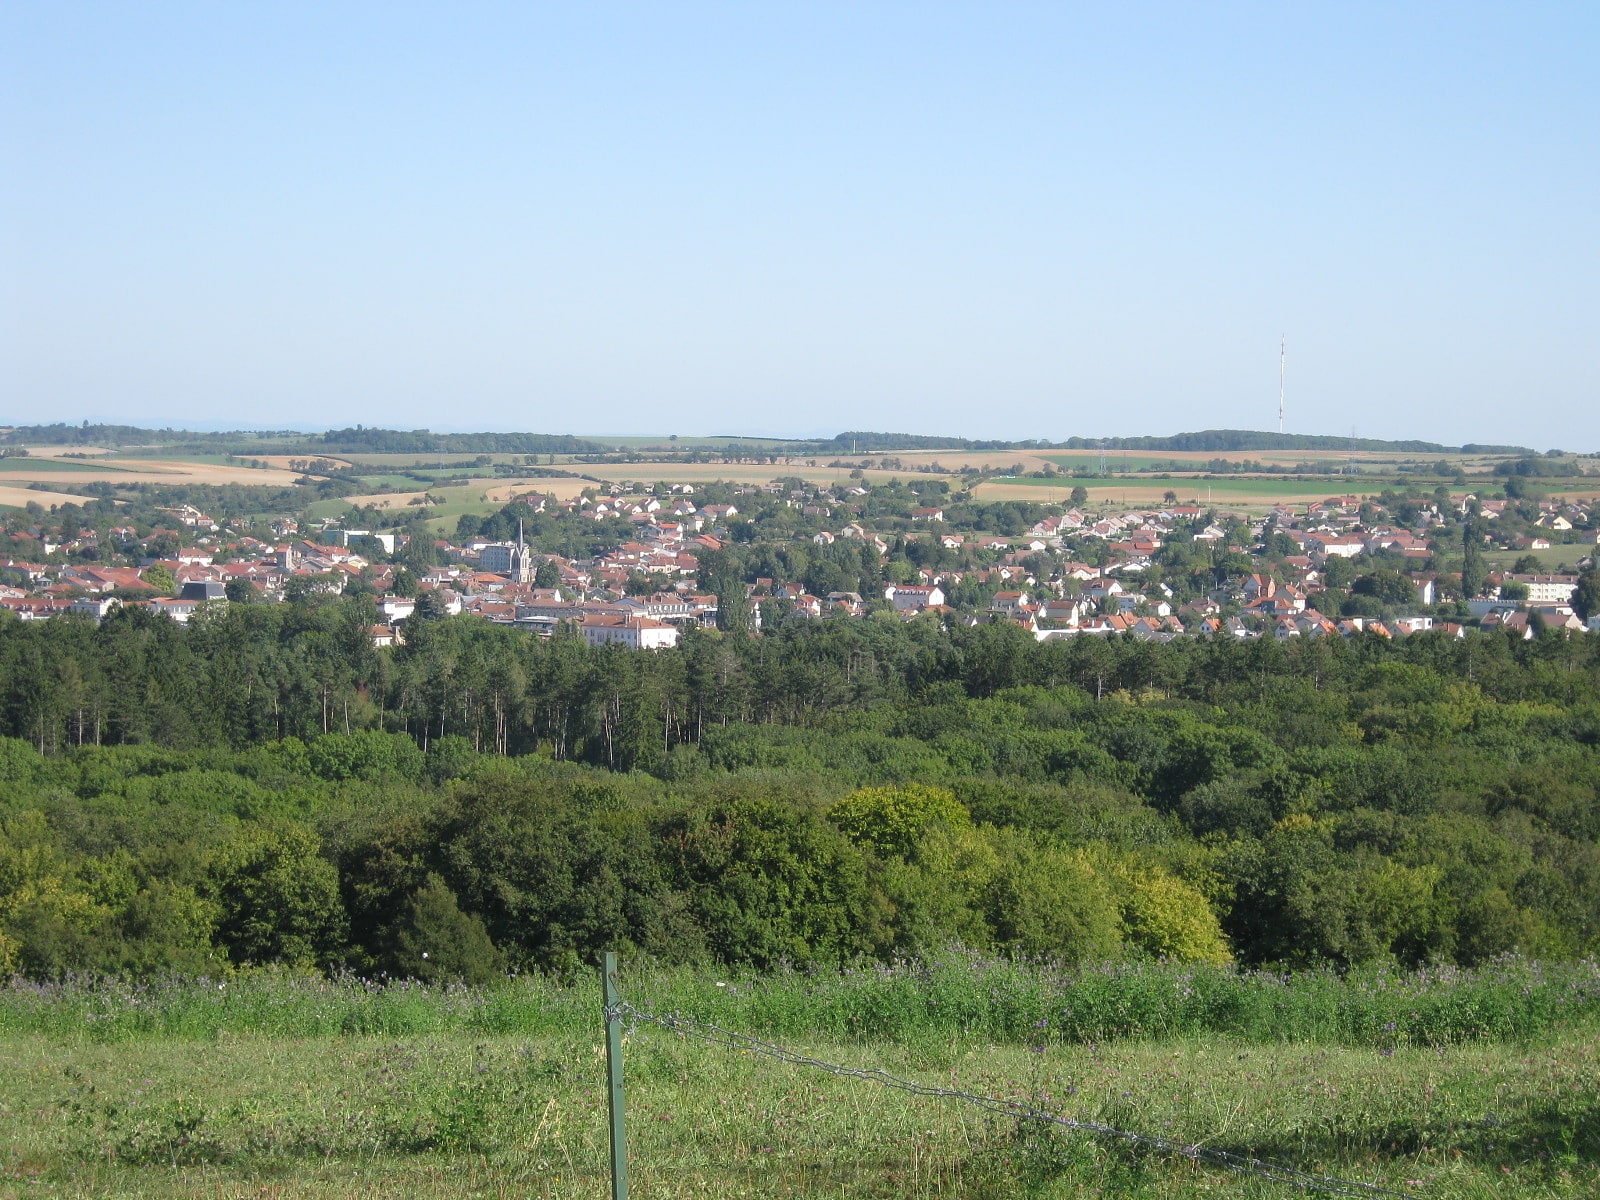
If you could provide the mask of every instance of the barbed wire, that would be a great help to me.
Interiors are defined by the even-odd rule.
[[[1292,1167],[1200,1144],[1119,1129],[1103,1123],[1056,1115],[1023,1101],[995,1097],[894,1076],[884,1070],[853,1067],[809,1056],[711,1023],[675,1013],[659,1014],[624,1002],[603,1009],[607,1022],[626,1019],[649,1023],[727,1049],[761,1055],[792,1066],[817,1069],[836,1076],[864,1081],[925,1097],[962,1101],[992,1113],[1113,1139],[1298,1187],[1302,1190],[1357,1197],[1386,1197],[1416,1200],[1415,1194],[1371,1184],[1305,1172]]]

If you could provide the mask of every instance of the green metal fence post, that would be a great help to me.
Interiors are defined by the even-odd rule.
[[[624,1102],[621,1017],[618,1009],[620,998],[617,986],[617,960],[614,952],[607,951],[602,954],[602,979],[605,1017],[611,1152],[612,1200],[628,1200]]]

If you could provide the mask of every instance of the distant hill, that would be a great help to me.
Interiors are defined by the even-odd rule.
[[[891,433],[853,431],[840,434],[827,442],[817,443],[818,452],[864,452],[929,449],[970,450],[1108,449],[1121,450],[1231,452],[1275,450],[1312,451],[1364,451],[1405,453],[1492,454],[1526,454],[1532,452],[1523,447],[1473,444],[1457,447],[1417,440],[1388,440],[1236,430],[1210,430],[1159,437],[1139,437],[1094,439],[1072,438],[1056,443],[1041,440],[997,441]]]
[[[168,428],[156,429],[122,425],[85,423],[76,425],[65,423],[17,426],[0,434],[0,445],[77,445],[112,448],[131,446],[172,445],[202,445],[213,447],[235,444],[245,440],[254,441],[277,438],[303,440],[307,435],[294,431],[258,432],[200,432]]]
[[[327,453],[383,453],[434,454],[438,453],[589,454],[605,452],[608,448],[600,442],[564,435],[525,433],[434,433],[425,429],[402,431],[357,426],[328,432],[305,440]]]
[[[1390,440],[1321,435],[1284,434],[1243,430],[1208,430],[1163,437],[1141,437],[1102,439],[1070,439],[1062,445],[1066,448],[1225,452],[1277,450],[1308,451],[1361,451],[1407,453],[1491,454],[1530,453],[1525,448],[1513,446],[1479,445],[1451,446],[1419,440]]]
[[[0,445],[81,445],[113,448],[140,445],[190,446],[211,449],[239,447],[247,453],[268,451],[263,442],[281,443],[269,448],[277,452],[340,453],[601,454],[620,450],[602,441],[566,435],[503,432],[437,433],[424,429],[406,431],[358,426],[324,432],[270,431],[203,432],[115,425],[58,423],[17,427],[0,433]],[[828,439],[729,439],[782,447],[786,453],[840,455],[919,450],[984,451],[1034,451],[1060,449],[1227,452],[1286,451],[1361,451],[1403,453],[1532,455],[1536,452],[1520,446],[1472,444],[1457,447],[1417,440],[1390,440],[1232,430],[1208,430],[1161,437],[1071,438],[1056,443],[1046,440],[987,440],[877,431],[847,431]]]
[[[236,449],[248,453],[385,453],[430,454],[452,453],[567,454],[598,453],[607,449],[602,443],[566,435],[523,433],[434,433],[426,429],[403,431],[359,426],[317,434],[298,431],[249,431],[203,432],[168,428],[156,429],[120,425],[55,423],[47,425],[18,426],[0,434],[0,445],[77,445],[116,448],[135,446],[163,446],[221,450]]]
[[[829,441],[816,444],[818,453],[862,453],[878,451],[921,450],[1006,450],[1037,447],[1050,447],[1051,443],[1044,441],[973,440],[964,438],[861,431],[850,431],[840,434]]]

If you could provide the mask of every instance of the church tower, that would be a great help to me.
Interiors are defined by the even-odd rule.
[[[510,575],[513,582],[520,585],[529,585],[533,580],[534,572],[530,554],[525,544],[523,522],[519,519],[519,526],[517,544],[511,556]]]

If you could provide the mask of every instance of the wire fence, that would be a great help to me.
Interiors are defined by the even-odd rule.
[[[898,1077],[883,1070],[854,1067],[817,1058],[707,1022],[675,1013],[659,1014],[621,1000],[605,1005],[604,1014],[609,1029],[625,1021],[646,1023],[726,1049],[763,1056],[791,1066],[811,1068],[840,1077],[864,1081],[919,1096],[960,1101],[991,1113],[1102,1137],[1320,1193],[1356,1197],[1394,1197],[1417,1200],[1413,1193],[1311,1172],[1197,1143],[1119,1129],[1102,1123],[1058,1115],[1021,1100],[1005,1099]]]

